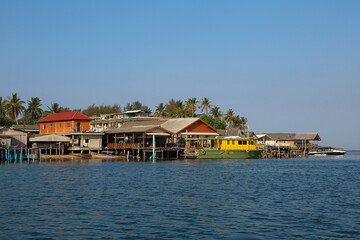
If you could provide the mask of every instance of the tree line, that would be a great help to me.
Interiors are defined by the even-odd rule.
[[[123,109],[119,104],[107,105],[97,105],[93,104],[82,110],[80,109],[71,109],[67,107],[63,107],[58,103],[52,103],[44,110],[41,101],[38,97],[32,97],[26,101],[21,100],[17,93],[16,92],[4,99],[0,96],[0,126],[11,126],[14,124],[34,124],[40,119],[54,113],[77,111],[81,112],[90,117],[99,116],[103,114],[117,113],[134,110],[142,110],[148,114],[152,113],[151,108],[143,104],[139,101],[135,101],[131,103],[127,103]],[[156,106],[153,116],[158,117],[180,118],[191,117],[200,117],[209,124],[217,129],[224,129],[227,127],[238,127],[242,130],[247,130],[247,118],[236,115],[233,109],[228,109],[225,113],[217,106],[212,104],[209,98],[204,97],[200,101],[194,97],[188,99],[185,101],[172,99],[165,103],[160,103]]]

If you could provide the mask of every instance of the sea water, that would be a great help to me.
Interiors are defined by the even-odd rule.
[[[75,161],[46,162],[31,164],[0,164],[0,239],[91,239],[95,238],[116,239],[235,239],[248,234],[257,236],[264,239],[360,239],[360,155],[356,153],[349,153],[342,157],[323,157],[300,159],[229,160],[206,160],[143,162]]]

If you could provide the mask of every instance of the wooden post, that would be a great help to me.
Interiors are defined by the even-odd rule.
[[[81,133],[80,142],[81,156],[83,153],[83,143],[84,139],[82,134]]]
[[[123,144],[124,152],[124,156],[126,156],[126,151],[125,138],[126,136],[124,132],[123,137]]]
[[[73,148],[74,150],[74,136],[72,133],[72,149],[71,153],[73,154],[74,152]],[[51,153],[51,150],[50,151]],[[50,153],[50,155],[51,155],[51,154]]]
[[[156,152],[155,147],[155,133],[153,136],[153,162],[155,162],[155,156]]]
[[[109,136],[110,135],[106,134],[106,147],[108,147],[109,141]]]

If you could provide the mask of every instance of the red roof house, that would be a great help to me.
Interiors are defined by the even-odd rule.
[[[64,133],[81,132],[90,131],[90,121],[93,119],[77,111],[72,112],[55,113],[37,121],[40,125],[40,134],[57,133]]]

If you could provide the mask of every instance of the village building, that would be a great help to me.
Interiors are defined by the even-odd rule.
[[[286,147],[300,147],[311,146],[311,142],[316,141],[321,141],[321,139],[318,133],[260,133],[256,134],[258,142],[263,143],[268,146],[272,146],[279,147],[277,146]]]
[[[37,121],[40,125],[40,134],[63,133],[67,133],[84,132],[90,130],[90,124],[91,118],[77,111],[71,112],[55,113]]]
[[[138,121],[153,120],[158,118],[150,117],[149,114],[142,110],[131,110],[133,111],[128,111],[121,113],[102,114],[101,113],[99,117],[96,116],[92,117],[94,119],[90,121],[90,130],[94,132],[103,132],[106,130],[110,128],[117,128],[121,127],[124,122],[131,121]]]
[[[185,146],[185,137],[198,137],[219,136],[217,130],[199,118],[178,118],[176,119],[145,121],[127,122],[117,129],[109,129],[106,133],[107,149],[124,154],[139,158],[141,157],[146,158],[152,154],[153,144],[153,140],[155,137],[155,149],[157,153],[160,153],[161,158],[165,157],[174,157],[178,158]]]
[[[279,158],[283,157],[287,158],[294,157],[302,157],[306,156],[308,152],[312,150],[317,148],[317,145],[313,142],[322,141],[318,133],[257,133],[256,138],[257,144],[263,148],[264,152],[263,157],[266,158],[278,157]]]
[[[12,129],[28,133],[29,134],[38,134],[40,133],[40,129],[39,125],[35,124],[29,125],[24,124],[20,124],[18,125],[14,125],[10,128]]]
[[[24,131],[18,130],[16,130],[12,128],[1,128],[0,131],[0,135],[1,135],[0,139],[1,143],[4,147],[19,148],[27,148],[28,144],[28,133]]]
[[[38,121],[40,128],[40,134],[36,136],[31,137],[29,141],[32,143],[32,147],[37,148],[44,149],[45,153],[52,154],[63,154],[67,151],[84,153],[85,152],[95,151],[100,152],[102,149],[102,138],[105,133],[98,133],[90,132],[90,124],[91,118],[77,111],[72,112],[54,113]]]

